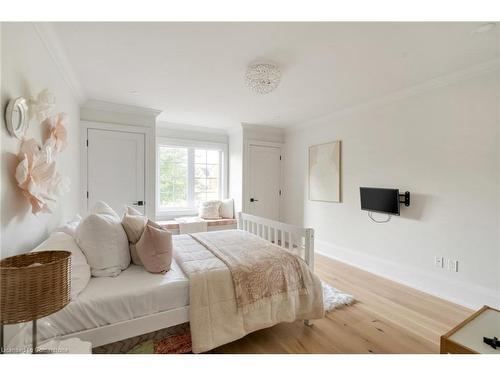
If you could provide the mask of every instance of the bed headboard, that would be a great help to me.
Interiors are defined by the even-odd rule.
[[[307,263],[312,271],[314,267],[314,230],[311,228],[302,228],[297,226],[284,223],[240,212],[238,219],[238,228],[254,234],[294,253],[301,257]]]

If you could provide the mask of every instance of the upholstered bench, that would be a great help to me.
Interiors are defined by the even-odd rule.
[[[222,230],[237,229],[237,219],[206,219],[208,231],[215,231]],[[165,230],[166,229],[174,234],[179,234],[179,223],[174,220],[169,220],[165,221],[158,221],[158,224],[162,226]]]

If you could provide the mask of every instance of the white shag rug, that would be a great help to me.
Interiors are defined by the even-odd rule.
[[[352,304],[355,300],[353,296],[347,294],[340,291],[323,281],[321,281],[323,290],[323,298],[324,308],[325,312],[329,312],[335,309],[339,308],[343,306]]]

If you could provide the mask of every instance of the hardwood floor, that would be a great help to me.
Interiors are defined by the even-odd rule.
[[[212,353],[402,353],[439,353],[439,337],[471,314],[471,310],[339,262],[317,255],[316,260],[316,272],[322,279],[338,289],[353,295],[357,301],[354,305],[335,310],[322,319],[314,321],[314,327],[307,327],[301,322],[285,323],[253,333],[239,340],[215,349]]]

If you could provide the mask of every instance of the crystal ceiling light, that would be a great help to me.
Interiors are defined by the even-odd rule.
[[[257,64],[253,64],[248,67],[245,77],[245,81],[248,87],[253,91],[260,94],[265,94],[269,93],[274,90],[278,86],[280,82],[281,74],[279,67],[277,65],[270,63],[259,63]]]

